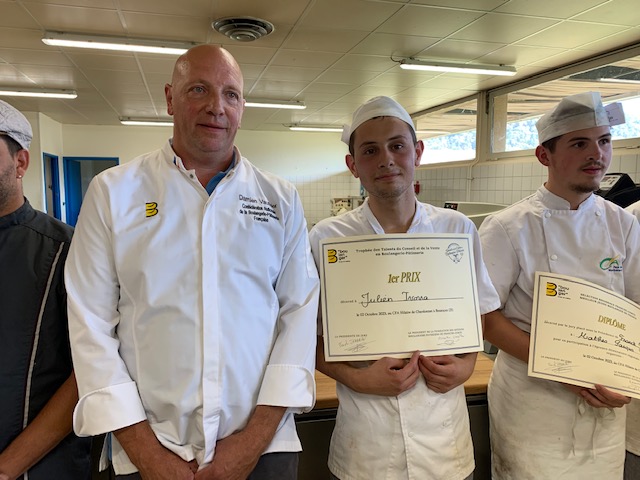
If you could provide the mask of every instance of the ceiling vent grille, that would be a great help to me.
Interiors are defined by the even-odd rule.
[[[250,17],[226,17],[214,21],[212,24],[213,29],[236,41],[245,42],[253,41],[268,35],[274,31],[274,26],[269,22],[258,18]]]

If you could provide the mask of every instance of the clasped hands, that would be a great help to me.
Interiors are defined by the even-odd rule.
[[[454,355],[435,356],[429,357],[421,355],[419,351],[415,351],[409,360],[384,357],[361,369],[356,390],[363,393],[387,396],[395,396],[414,387],[421,377],[425,380],[428,388],[438,393],[445,393],[462,384],[471,376],[475,365],[476,353],[471,353],[458,356]]]

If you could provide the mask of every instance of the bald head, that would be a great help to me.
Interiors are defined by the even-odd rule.
[[[196,66],[200,67],[208,65],[218,66],[225,66],[236,72],[240,79],[243,87],[243,77],[239,66],[234,57],[225,49],[217,45],[205,44],[194,46],[179,57],[175,64],[172,76],[172,84],[174,84],[182,78],[188,77],[191,70]]]
[[[228,51],[216,45],[200,45],[190,49],[177,60],[172,75],[172,83],[165,86],[168,113],[174,117],[173,149],[182,159],[185,165],[193,167],[199,164],[213,172],[229,164],[233,157],[233,142],[244,111],[243,78],[239,65]]]

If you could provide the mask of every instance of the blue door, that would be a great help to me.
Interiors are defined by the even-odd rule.
[[[75,226],[83,199],[90,182],[95,175],[108,168],[118,165],[120,159],[111,157],[63,157],[64,171],[64,179],[66,195],[66,208],[67,224]]]

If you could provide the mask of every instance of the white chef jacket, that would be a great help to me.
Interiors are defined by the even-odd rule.
[[[161,443],[187,461],[195,458],[201,466],[212,461],[216,441],[244,428],[256,404],[289,407],[267,451],[300,451],[293,414],[309,410],[315,402],[314,362],[319,281],[310,252],[305,220],[297,192],[291,184],[258,169],[236,151],[236,164],[209,196],[193,171],[185,170],[168,141],[163,148],[101,173],[91,183],[85,197],[66,266],[70,337],[80,399],[74,413],[74,430],[81,435],[94,435],[119,429],[147,419]],[[123,474],[137,471],[116,441],[113,450],[115,473]]]
[[[444,394],[429,390],[424,381],[418,381],[415,387],[395,397],[364,394],[356,392],[337,382],[339,406],[329,454],[329,470],[342,480],[400,479],[439,480],[460,480],[470,475],[474,469],[474,459],[464,387],[459,386]],[[481,315],[497,309],[499,301],[483,263],[479,239],[475,226],[468,218],[456,211],[434,207],[416,201],[416,212],[407,233],[467,233],[472,235]],[[316,263],[320,262],[320,239],[335,237],[380,234],[385,233],[369,207],[368,198],[363,205],[352,211],[320,221],[310,232],[310,240]]]
[[[480,233],[486,265],[500,298],[504,315],[523,331],[530,332],[534,275],[536,271],[572,275],[600,285],[638,301],[640,296],[640,227],[629,214],[619,207],[594,194],[580,204],[577,210],[571,210],[569,202],[555,195],[542,186],[532,195],[484,220]],[[595,409],[556,382],[527,377],[527,364],[501,351],[496,360],[488,389],[491,433],[493,479],[550,479],[621,478],[624,458],[624,433],[625,409]]]
[[[632,399],[631,403],[627,407],[626,441],[626,446],[627,450],[640,457],[640,400],[636,399]],[[632,213],[640,222],[640,201],[630,205],[624,209]]]

